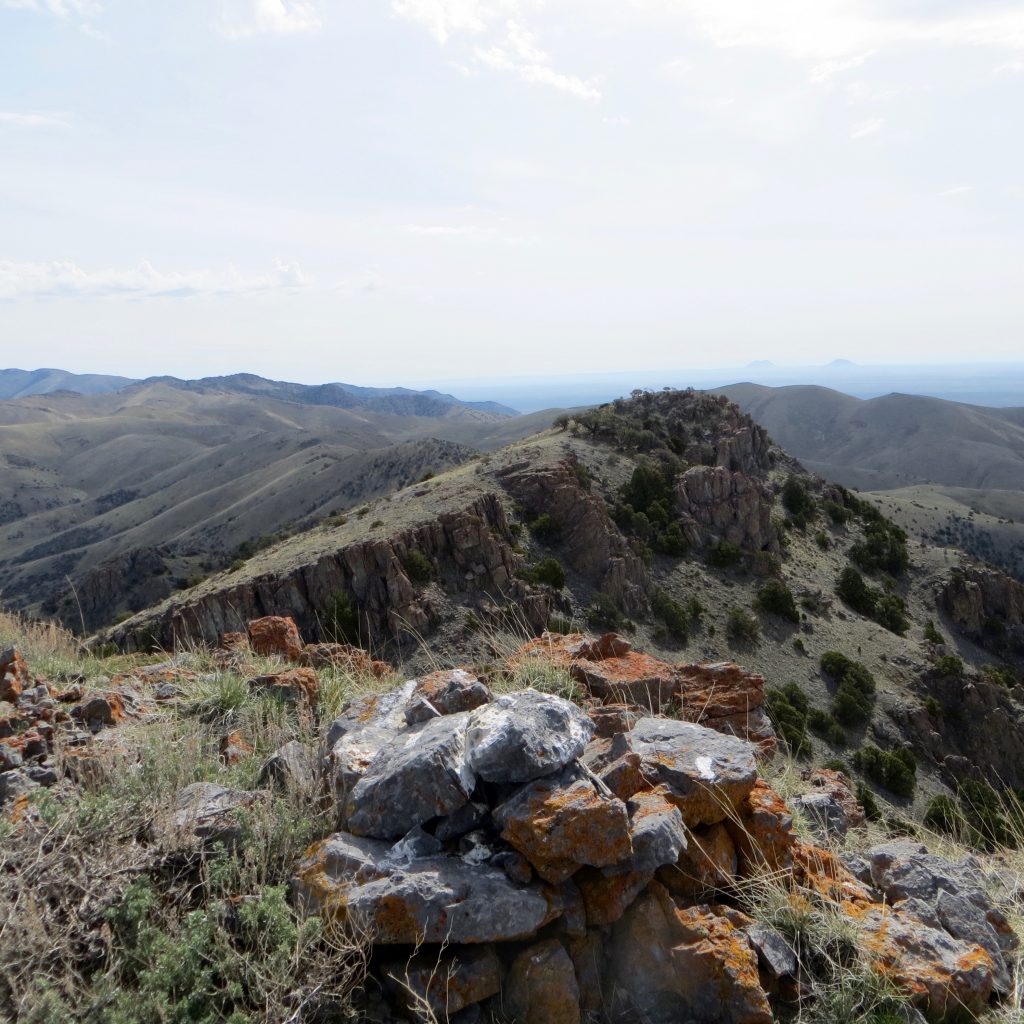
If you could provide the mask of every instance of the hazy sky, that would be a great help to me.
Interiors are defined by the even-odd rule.
[[[431,378],[740,364],[756,358],[816,364],[840,355],[863,362],[1021,358],[1024,320],[1024,3],[942,0],[0,0],[0,367],[54,365],[76,370],[190,376],[246,370],[292,379],[395,383]]]

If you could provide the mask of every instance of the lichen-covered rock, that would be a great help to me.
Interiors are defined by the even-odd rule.
[[[555,939],[546,939],[521,952],[513,961],[502,990],[501,1011],[519,1024],[580,1024],[580,994],[573,962],[563,945]]]
[[[307,709],[315,707],[319,700],[319,678],[312,668],[298,667],[279,672],[262,675],[249,680],[248,685],[253,691],[271,696],[294,708]]]
[[[304,645],[295,622],[291,617],[281,616],[267,616],[247,622],[247,629],[249,640],[253,650],[258,654],[265,656],[278,656],[290,661],[298,661],[301,655]]]
[[[501,965],[493,945],[449,947],[437,953],[423,952],[389,961],[382,966],[385,988],[396,1005],[425,1017],[424,1010],[435,1015],[434,1019],[447,1019],[469,1007],[480,1003],[499,992],[501,987]]]
[[[753,788],[757,775],[754,749],[749,743],[694,724],[667,719],[644,718],[625,736],[629,749],[641,756],[643,774],[652,785],[663,785],[670,800],[679,807],[688,826],[715,823],[731,815]]]
[[[581,894],[584,905],[587,927],[592,928],[603,927],[617,922],[651,880],[653,872],[649,870],[629,870],[612,868],[598,869],[585,868],[572,877]]]
[[[0,701],[16,703],[22,691],[34,685],[27,665],[19,651],[15,648],[10,648],[0,653]]]
[[[664,888],[653,882],[614,927],[606,986],[609,1002],[618,1013],[636,1015],[649,1024],[678,1024],[681,1020],[698,1024],[771,1024],[772,1017],[766,994],[760,986],[757,957],[745,933],[724,917],[716,915],[709,906],[678,907]]]
[[[629,819],[626,805],[616,797],[603,794],[577,766],[571,766],[558,773],[528,783],[493,812],[494,821],[502,830],[502,837],[527,858],[540,876],[553,884],[563,881],[584,865],[604,867],[626,861],[632,854]]]
[[[415,826],[436,817],[452,814],[468,802],[476,782],[475,774],[466,762],[466,735],[468,714],[461,713],[430,720],[400,733],[396,742],[378,750],[349,794],[346,806],[347,829],[355,834],[383,838],[401,837]]]
[[[796,839],[793,829],[792,815],[784,800],[762,779],[758,779],[746,797],[738,806],[738,817],[726,822],[739,856],[739,873],[746,878],[760,873],[788,870],[792,867],[792,852]]]
[[[491,692],[476,676],[462,669],[454,669],[431,673],[418,679],[405,712],[406,721],[410,724],[433,717],[470,711],[491,701]]]
[[[684,899],[698,899],[706,896],[716,890],[728,889],[734,885],[738,871],[738,859],[736,847],[725,824],[717,823],[709,826],[692,830],[689,835],[687,845],[681,852],[676,864],[662,867],[657,874],[658,880],[676,897]]]
[[[636,793],[627,803],[629,818],[629,831],[633,852],[628,864],[628,870],[653,873],[657,869],[665,865],[675,864],[687,844],[687,832],[681,812],[668,798],[664,790],[659,788],[654,790]]]
[[[580,756],[593,733],[593,723],[575,704],[558,696],[528,690],[503,696],[471,712],[467,732],[467,762],[477,775],[489,782],[507,783],[526,782],[557,771]]]
[[[312,846],[299,864],[293,886],[298,904],[308,912],[347,921],[378,944],[454,943],[474,944],[526,939],[560,915],[562,906],[556,889],[536,883],[526,886],[514,884],[503,871],[484,863],[471,863],[457,856],[442,855],[396,864],[390,858],[393,844],[340,833]]]
[[[252,756],[254,749],[253,745],[247,741],[241,731],[236,729],[225,735],[221,738],[219,746],[219,755],[222,762],[227,765],[234,765]]]

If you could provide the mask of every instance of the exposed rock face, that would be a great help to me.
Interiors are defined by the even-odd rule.
[[[0,654],[0,701],[16,703],[22,692],[32,686],[33,681],[29,673],[28,667],[18,650],[13,647]]]
[[[421,954],[400,958],[384,967],[385,986],[394,1002],[411,1012],[421,1011],[426,1007],[441,1019],[448,1018],[497,994],[501,988],[501,964],[492,945],[450,948],[440,955]]]
[[[687,538],[694,546],[704,546],[721,540],[751,551],[778,551],[779,540],[771,519],[772,493],[763,481],[770,466],[768,437],[763,428],[749,423],[719,440],[716,456],[717,464],[693,466],[685,472],[676,484],[674,499]]]
[[[433,589],[416,586],[405,569],[411,551],[420,552],[436,570],[438,586],[448,594],[521,596],[524,586],[514,577],[521,560],[514,552],[504,509],[497,494],[484,494],[461,510],[441,512],[437,517],[387,538],[374,538],[354,543],[284,574],[260,577],[202,595],[187,603],[171,605],[146,625],[147,638],[169,646],[192,639],[214,644],[222,633],[243,629],[246,622],[265,616],[292,616],[305,636],[320,637],[324,613],[341,596],[349,598],[357,609],[360,627],[374,643],[413,631],[427,633],[439,620],[443,609]],[[116,642],[130,649],[138,643],[132,622],[109,633]],[[537,607],[541,619],[546,618],[547,608]]]
[[[73,630],[83,627],[88,631],[99,629],[111,621],[117,613],[149,607],[161,601],[175,590],[175,579],[167,559],[167,552],[153,546],[131,550],[104,560],[93,568],[75,577],[74,587],[62,593],[48,610],[52,611]]]
[[[1005,644],[1019,653],[1024,653],[1024,585],[1001,571],[978,564],[970,564],[953,570],[938,596],[940,605],[958,626],[974,638],[990,643]]]
[[[589,582],[615,599],[626,610],[636,612],[647,606],[644,591],[647,575],[641,558],[633,551],[611,519],[604,501],[582,489],[569,461],[539,468],[531,463],[514,466],[500,474],[500,480],[514,498],[522,504],[531,518],[543,513],[551,517],[560,530],[557,546],[560,558]]]
[[[580,993],[572,960],[563,945],[555,939],[547,939],[520,953],[512,963],[503,991],[502,1008],[519,1024],[580,1024]]]

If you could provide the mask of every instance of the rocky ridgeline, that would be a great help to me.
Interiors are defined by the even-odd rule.
[[[759,775],[759,766],[774,753],[775,737],[763,709],[763,679],[732,664],[673,665],[632,650],[621,636],[545,635],[518,650],[506,668],[521,671],[534,660],[563,665],[579,688],[579,701],[531,689],[497,694],[470,669],[441,670],[353,701],[323,728],[319,751],[293,741],[274,753],[259,771],[259,790],[241,791],[206,782],[185,787],[155,839],[203,848],[247,842],[243,813],[289,780],[320,788],[335,810],[338,831],[310,847],[296,865],[290,893],[297,913],[319,915],[371,949],[363,1019],[558,1024],[606,1020],[669,1024],[763,1024],[815,997],[814,951],[773,921],[772,899],[799,914],[815,910],[843,921],[872,964],[933,1020],[958,1011],[978,1012],[1014,986],[1006,957],[1018,940],[986,892],[980,865],[971,858],[952,864],[905,840],[840,858],[826,848],[865,818],[843,775],[823,770],[808,776],[810,791],[793,802],[823,846],[799,839],[790,808]],[[87,752],[124,717],[157,713],[188,673],[172,662],[139,671],[138,691],[114,680],[103,693],[58,692],[32,675],[16,651],[0,658],[0,784],[8,819],[25,818],[53,748],[72,753],[79,742]],[[223,638],[218,657],[228,666],[249,648],[291,664],[248,683],[316,715],[320,667],[339,666],[381,676],[391,670],[357,649],[335,644],[304,644],[293,620],[267,617]],[[232,732],[220,745],[224,761],[252,755],[244,736]]]
[[[970,636],[986,645],[1024,655],[1024,585],[1003,572],[986,565],[972,563],[954,569],[938,594],[938,603],[950,616],[955,623]]]

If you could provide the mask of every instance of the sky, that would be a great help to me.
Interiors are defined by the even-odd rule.
[[[56,366],[79,372],[200,376],[246,370],[282,379],[387,385],[429,380],[738,366],[759,358],[805,366],[843,357],[866,363],[1024,359],[1024,132],[1024,4],[964,0],[146,0],[0,0],[0,366]]]

